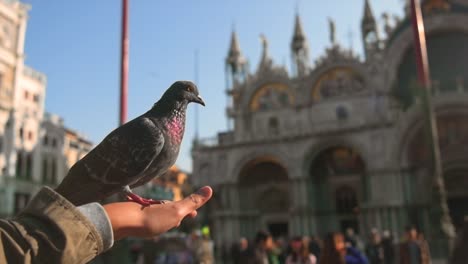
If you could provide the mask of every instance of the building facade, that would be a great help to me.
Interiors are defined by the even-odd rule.
[[[232,33],[230,47],[226,62],[229,104],[226,110],[230,125],[228,131],[219,133],[215,139],[197,141],[193,147],[193,182],[195,186],[210,185],[214,187],[215,197],[210,204],[213,233],[218,244],[230,243],[242,236],[252,238],[258,229],[268,229],[275,235],[322,235],[331,231],[340,231],[352,227],[364,236],[373,227],[390,230],[399,237],[407,224],[415,224],[422,229],[428,238],[432,237],[430,211],[433,206],[433,176],[431,172],[431,150],[427,135],[423,105],[417,85],[417,71],[413,46],[413,35],[410,15],[400,18],[384,14],[384,25],[378,25],[369,1],[365,0],[361,27],[365,58],[360,58],[336,42],[334,21],[330,21],[330,46],[314,64],[309,63],[307,38],[299,17],[296,17],[291,44],[293,66],[291,72],[275,63],[268,53],[268,40],[262,36],[263,53],[258,68],[253,72],[249,71],[247,59],[243,58],[236,32]],[[433,85],[433,103],[436,111],[447,201],[454,226],[459,227],[468,211],[468,92],[468,0],[444,1],[427,0],[422,2]]]
[[[45,104],[47,80],[45,75],[24,64],[24,45],[29,6],[18,1],[2,0],[0,4],[0,170],[0,216],[11,216],[23,208],[34,194],[44,185],[54,186],[58,184],[73,163],[91,149],[91,143],[81,135],[65,127],[63,121],[59,116],[45,112]]]

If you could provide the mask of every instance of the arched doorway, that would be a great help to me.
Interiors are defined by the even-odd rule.
[[[310,168],[310,183],[309,190],[311,205],[317,220],[319,228],[318,232],[323,233],[331,231],[344,231],[348,228],[352,228],[359,233],[359,223],[358,218],[359,206],[366,198],[363,178],[365,171],[365,165],[360,155],[354,150],[348,147],[342,146],[336,146],[323,150],[313,161]]]
[[[248,237],[252,237],[259,229],[268,229],[274,237],[282,236],[287,236],[289,232],[289,221],[287,213],[290,207],[289,184],[288,174],[286,168],[273,158],[264,157],[255,159],[246,164],[240,173],[238,185],[240,206],[243,216],[241,219],[241,235]]]
[[[447,202],[452,220],[456,228],[459,228],[465,216],[468,216],[468,128],[468,115],[460,113],[447,113],[437,115],[439,141],[447,198]],[[414,134],[408,146],[407,155],[411,177],[409,183],[411,192],[414,193],[411,197],[410,202],[425,202],[430,204],[432,202],[429,191],[433,180],[431,150],[428,143],[428,133],[426,128],[421,125]],[[419,218],[415,219],[409,221],[418,222]]]

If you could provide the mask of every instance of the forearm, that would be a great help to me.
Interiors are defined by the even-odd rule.
[[[141,205],[131,202],[122,202],[118,203],[112,203],[103,206],[110,220],[113,232],[114,238],[116,241],[126,237],[133,236],[144,237],[145,235],[141,228],[144,224],[143,215]]]
[[[0,229],[1,237],[0,244],[0,262],[13,263],[85,263],[89,261],[99,254],[106,250],[111,246],[112,240],[108,240],[105,245],[101,237],[101,233],[91,221],[74,206],[62,197],[49,188],[43,188],[32,200],[24,210],[17,216],[10,220],[4,220],[0,221]],[[101,216],[106,219],[105,213]]]

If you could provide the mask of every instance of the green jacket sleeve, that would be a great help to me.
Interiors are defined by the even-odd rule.
[[[108,218],[103,208],[97,203],[86,205],[82,208],[77,208],[57,193],[45,186],[31,201],[23,211],[10,220],[0,220],[0,263],[87,263],[96,256],[110,248],[113,242],[112,231]]]

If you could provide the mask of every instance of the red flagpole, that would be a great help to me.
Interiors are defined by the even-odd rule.
[[[125,123],[127,118],[127,106],[128,84],[128,51],[129,47],[128,28],[128,0],[122,0],[122,22],[121,45],[121,56],[120,79],[120,109],[119,124],[121,125]]]
[[[414,39],[414,44],[419,82],[424,90],[423,97],[425,101],[423,105],[429,127],[432,150],[434,172],[433,179],[433,200],[431,217],[436,225],[431,227],[431,231],[435,231],[435,234],[440,234],[441,231],[448,240],[449,253],[452,245],[454,234],[454,228],[450,216],[447,203],[445,187],[438,136],[437,123],[435,112],[432,101],[431,81],[427,50],[427,46],[423,19],[420,2],[419,0],[411,0],[411,10]]]
[[[425,34],[424,24],[420,5],[419,0],[411,0],[412,22],[414,38],[414,43],[416,58],[418,74],[418,78],[421,85],[426,89],[431,86],[431,82],[429,68],[427,52],[427,48]]]
[[[414,50],[415,50],[418,78],[420,84],[424,90],[426,109],[425,109],[428,115],[432,142],[432,147],[434,167],[436,180],[438,181],[442,180],[443,185],[442,172],[442,168],[440,158],[440,150],[438,138],[437,122],[432,103],[432,93],[430,73],[427,51],[427,47],[424,24],[419,0],[411,0],[411,6],[412,22],[414,38]]]

